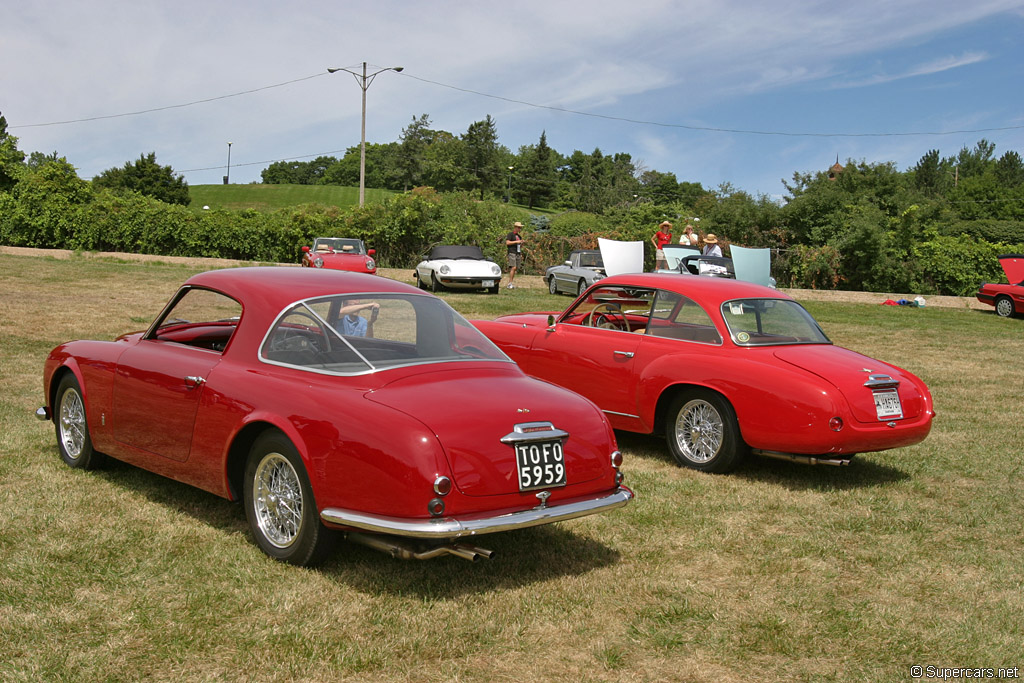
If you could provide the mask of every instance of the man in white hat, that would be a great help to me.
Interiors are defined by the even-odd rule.
[[[520,233],[522,227],[522,223],[517,221],[513,223],[513,230],[506,236],[507,256],[507,262],[509,269],[509,280],[508,289],[513,289],[515,276],[518,268],[522,263],[522,249],[523,239]]]

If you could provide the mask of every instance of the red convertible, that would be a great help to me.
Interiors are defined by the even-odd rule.
[[[976,296],[978,301],[994,306],[995,312],[1002,317],[1011,317],[1015,315],[1024,315],[1024,254],[1008,254],[997,256],[1007,278],[1008,284],[992,283],[985,283],[980,286]]]
[[[922,380],[900,368],[833,345],[810,314],[794,300],[777,290],[743,281],[662,274],[635,274],[610,277],[592,286],[564,312],[509,315],[473,323],[531,375],[578,392],[601,406],[616,429],[642,433],[664,433],[677,463],[709,472],[726,472],[737,466],[748,452],[815,464],[847,464],[855,453],[909,446],[926,438],[934,415],[932,397]]]
[[[351,539],[403,558],[425,559],[446,553],[474,560],[491,552],[459,541],[484,534],[560,521],[620,507],[633,497],[621,484],[620,457],[609,422],[594,404],[566,390],[530,378],[441,299],[396,281],[367,275],[283,267],[254,267],[205,272],[187,280],[146,331],[124,335],[113,341],[71,341],[55,348],[44,363],[45,404],[36,416],[54,422],[60,455],[71,468],[93,469],[109,456],[243,503],[251,531],[260,548],[274,558],[304,566],[324,557],[341,530]]]

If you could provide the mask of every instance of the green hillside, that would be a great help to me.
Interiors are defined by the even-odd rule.
[[[358,187],[307,185],[245,184],[232,184],[230,185],[193,185],[188,188],[191,198],[191,208],[201,211],[205,205],[212,209],[252,209],[267,211],[304,204],[313,203],[343,207],[358,204]],[[366,189],[366,202],[379,201],[395,193],[386,190]]]

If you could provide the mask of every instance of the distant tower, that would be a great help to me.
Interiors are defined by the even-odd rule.
[[[828,179],[833,181],[844,171],[844,167],[839,163],[839,158],[837,154],[835,165],[830,167],[828,174]]]

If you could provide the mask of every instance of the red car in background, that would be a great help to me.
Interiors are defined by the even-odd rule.
[[[1007,254],[998,256],[999,261],[1006,276],[1008,284],[992,283],[985,283],[980,286],[976,296],[979,302],[994,306],[996,313],[1002,317],[1012,317],[1016,315],[1024,315],[1024,254]]]
[[[596,405],[568,391],[530,377],[441,299],[394,280],[357,274],[278,267],[251,267],[207,272],[189,278],[147,329],[107,341],[71,341],[55,348],[44,363],[44,404],[36,417],[54,422],[60,456],[69,467],[91,470],[109,456],[242,503],[256,544],[271,557],[302,566],[322,559],[342,530],[345,537],[402,558],[425,559],[447,553],[472,560],[492,554],[474,544],[481,535],[570,519],[626,505],[633,493],[622,485],[621,460],[611,426]]]
[[[367,249],[362,240],[353,238],[320,237],[315,239],[312,247],[303,246],[301,263],[302,267],[310,267],[372,274],[376,274],[377,266],[373,257],[376,253],[374,249]]]
[[[606,278],[593,285],[563,313],[523,313],[473,323],[529,374],[582,394],[601,406],[615,428],[638,433],[663,433],[678,464],[714,473],[735,469],[748,452],[814,464],[846,465],[854,454],[913,445],[928,436],[934,412],[931,394],[920,378],[893,365],[832,344],[813,317],[790,296],[765,286],[736,280],[663,274],[630,274]]]

